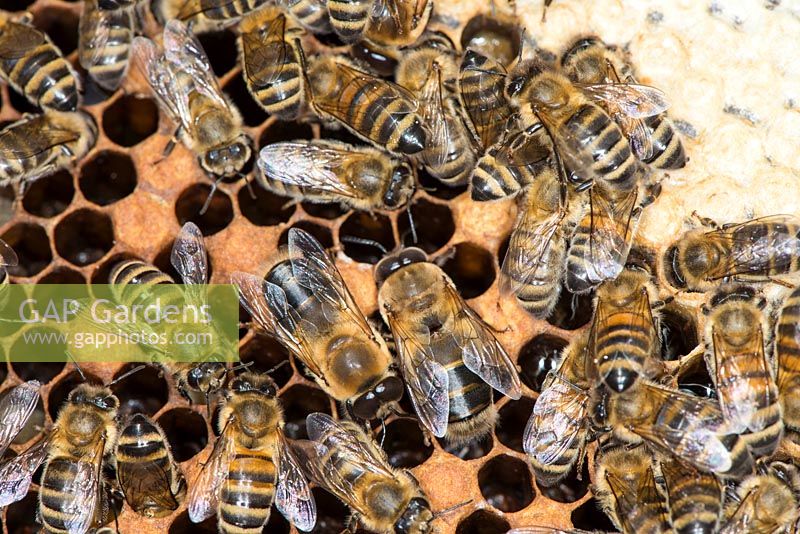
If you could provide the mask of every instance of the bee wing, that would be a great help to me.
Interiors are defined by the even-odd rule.
[[[644,120],[622,116],[617,119],[631,146],[631,148],[638,159],[644,161],[649,160],[653,155],[653,147],[652,130],[645,124]]]
[[[619,109],[625,116],[636,119],[641,119],[657,115],[665,111],[670,107],[662,90],[650,86],[632,83],[607,83],[605,84],[578,84],[578,86],[591,97],[609,105],[613,108]]]
[[[279,470],[275,496],[277,509],[297,528],[302,531],[310,531],[316,524],[316,504],[304,474],[282,431],[279,431],[280,441],[279,459],[278,464]]]
[[[206,289],[206,284],[208,280],[208,265],[207,252],[202,233],[198,227],[192,222],[185,223],[176,239],[171,252],[171,263],[180,275],[183,283],[187,285],[186,289],[190,302],[199,306],[205,304],[207,300]]]
[[[64,499],[59,507],[64,516],[64,529],[70,534],[82,534],[87,533],[95,518],[96,510],[100,504],[101,472],[104,446],[106,442],[104,437],[93,447],[75,462],[73,462],[71,472],[72,478],[66,481],[62,489]]]
[[[453,139],[458,134],[453,131],[454,126],[448,119],[452,120],[457,117],[449,117],[445,108],[440,69],[434,69],[429,75],[420,92],[419,99],[423,122],[427,128],[430,136],[430,140],[424,154],[427,164],[434,166],[440,166],[444,164],[450,159],[454,145]]]
[[[241,34],[242,44],[243,60],[246,66],[244,72],[253,86],[261,88],[270,86],[283,78],[285,70],[291,68],[286,58],[294,55],[291,45],[285,41],[286,15],[280,14],[272,20],[264,31],[260,29]],[[268,68],[278,64],[282,69]]]
[[[394,478],[394,475],[386,460],[376,447],[370,445],[371,441],[365,441],[343,424],[333,419],[330,415],[320,412],[316,412],[308,415],[306,419],[308,436],[315,442],[323,445],[329,450],[336,450],[339,455],[357,462],[364,470],[377,474]]]
[[[0,132],[0,162],[32,158],[54,147],[75,141],[80,137],[76,132],[55,127],[41,115],[30,120],[24,119]]]
[[[437,362],[430,346],[430,339],[421,339],[415,328],[408,328],[399,317],[389,312],[387,319],[395,341],[397,356],[410,399],[421,422],[435,437],[444,437],[447,430],[449,414],[449,381],[447,370]]]
[[[185,87],[178,82],[174,66],[166,60],[163,53],[151,39],[141,36],[136,36],[132,42],[130,61],[148,82],[161,107],[167,114],[171,121],[185,130],[190,131],[192,120]]]
[[[483,62],[478,66],[462,61],[459,74],[460,97],[469,117],[474,136],[484,150],[494,145],[501,137],[505,125],[508,119],[509,106],[504,92],[507,73],[502,65],[489,58],[481,56],[478,60]],[[463,91],[465,76],[478,76],[476,91]],[[486,105],[489,101],[500,105]]]
[[[18,22],[8,21],[0,30],[0,59],[5,60],[14,60],[22,58],[31,50],[47,42],[46,37],[44,33],[29,25]]]
[[[557,374],[550,374],[554,379],[542,392],[537,399],[533,411],[525,429],[523,440],[523,447],[526,453],[542,465],[550,465],[558,461],[566,450],[577,440],[585,438],[586,422],[589,398],[587,394]]]
[[[81,65],[87,70],[91,67],[97,65],[102,53],[109,41],[110,33],[109,16],[114,12],[107,10],[102,10],[97,8],[95,2],[85,2],[80,16],[79,25],[79,60]]]
[[[17,385],[0,402],[0,455],[1,457],[13,440],[25,425],[33,412],[39,399],[40,382],[33,380]]]
[[[117,461],[117,478],[127,501],[133,509],[137,512],[145,507],[154,505],[163,510],[176,510],[180,504],[176,499],[172,489],[172,481],[170,473],[154,462],[121,462]]]
[[[519,399],[521,395],[520,380],[515,365],[484,321],[465,303],[451,282],[447,280],[446,286],[447,298],[452,299],[453,309],[458,310],[453,325],[453,335],[457,344],[463,351],[463,360],[466,367],[499,392],[513,399]]]
[[[212,516],[217,512],[217,508],[220,489],[229,471],[230,464],[235,455],[235,445],[234,440],[230,438],[229,431],[231,423],[229,419],[225,428],[215,444],[209,458],[202,467],[193,484],[189,486],[187,497],[187,508],[190,520],[195,523],[199,523]]]
[[[1,239],[0,240],[0,267],[12,267],[18,265],[18,257],[16,253],[11,246]]]
[[[262,172],[268,177],[286,184],[301,187],[317,194],[330,194],[347,198],[360,198],[360,194],[353,186],[340,179],[340,170],[347,159],[367,159],[363,154],[349,150],[340,149],[333,146],[314,143],[281,142],[268,145],[261,149],[257,163]]]
[[[34,474],[47,457],[49,445],[52,439],[52,434],[32,445],[25,451],[8,461],[0,464],[0,507],[4,507],[23,498],[28,493]]]
[[[549,161],[554,149],[552,141],[543,124],[539,122],[536,126],[523,130],[517,130],[507,135],[496,144],[497,153],[496,158],[502,164],[511,167],[519,167],[544,164]]]
[[[606,472],[606,479],[614,496],[617,514],[623,525],[623,531],[636,532],[636,525],[631,524],[631,518],[638,514],[645,502],[652,508],[648,511],[660,517],[664,524],[668,523],[667,513],[662,496],[657,489],[655,479],[653,475],[652,468],[648,468],[647,474],[638,481],[635,488],[611,472]],[[662,505],[656,507],[655,503]]]

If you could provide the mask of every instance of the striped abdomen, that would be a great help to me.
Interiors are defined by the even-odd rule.
[[[221,2],[218,0],[200,0],[200,9],[204,16],[213,20],[228,20],[238,18],[256,9],[267,2],[264,0],[232,0],[225,2]]]
[[[422,154],[422,159],[429,173],[440,181],[451,186],[461,185],[466,183],[475,166],[476,156],[471,146],[469,135],[460,119],[454,116],[445,117],[447,134],[441,146],[427,145]],[[451,107],[446,107],[447,112],[453,111]]]
[[[10,29],[8,36],[3,35],[5,31],[0,32],[0,39],[25,39],[29,42],[38,43],[25,49],[22,48],[5,57],[0,57],[0,68],[11,86],[22,94],[34,105],[61,111],[75,111],[81,103],[79,88],[78,76],[59,50],[44,33],[28,25],[8,21],[5,26]],[[9,47],[13,48],[16,43],[9,43]]]
[[[40,504],[39,512],[45,533],[70,534],[75,533],[74,527],[70,527],[70,523],[81,523],[80,515],[86,513],[93,503],[85,502],[77,510],[74,506],[74,495],[79,490],[72,485],[78,480],[85,482],[87,478],[86,473],[92,470],[98,470],[98,466],[88,462],[83,462],[71,457],[62,456],[50,459],[46,465],[42,475],[39,493]],[[106,502],[96,502],[95,507],[95,519],[101,519],[106,509]],[[105,493],[101,490],[97,498],[105,500]]]
[[[260,534],[269,517],[276,483],[276,468],[271,454],[237,447],[236,455],[230,465],[229,470],[220,492],[218,514],[218,526],[221,532],[227,534]]]
[[[595,316],[603,316],[601,321],[596,320],[593,326],[595,338],[595,352],[593,356],[597,364],[597,370],[605,385],[618,394],[630,388],[644,371],[645,363],[657,346],[657,334],[649,313],[644,314],[637,310],[635,306],[617,307],[613,304],[600,301]]]
[[[783,274],[800,270],[800,225],[783,222],[761,222],[755,221],[742,225],[734,230],[731,241],[731,250],[725,259],[736,264],[725,265],[731,274],[749,275],[753,276]]]
[[[321,34],[331,33],[332,29],[328,11],[325,0],[282,0],[278,3],[285,5],[288,10],[297,20],[302,25],[314,33]]]
[[[537,174],[530,166],[510,166],[502,163],[496,159],[496,151],[490,150],[479,159],[471,177],[471,196],[474,201],[488,201],[501,199],[516,195],[536,178]]]
[[[113,268],[109,276],[109,283],[116,299],[120,303],[133,304],[146,297],[149,286],[160,284],[174,284],[174,280],[154,266],[139,260],[122,260]]]
[[[111,91],[115,90],[120,84],[127,70],[131,46],[134,34],[134,14],[132,9],[122,8],[106,11],[96,9],[93,1],[85,1],[79,33],[79,59],[81,64],[88,72],[91,78],[100,86]],[[99,31],[107,35],[104,40],[102,48],[97,50],[98,43],[92,43]]]
[[[775,346],[777,366],[777,383],[780,399],[783,405],[783,416],[785,425],[795,431],[800,431],[800,289],[796,289],[785,299],[776,328],[776,342]]]
[[[369,14],[373,4],[373,0],[328,0],[327,4],[330,17],[330,22],[337,35],[346,43],[352,43],[361,39],[364,30],[369,18]]]
[[[303,72],[298,57],[299,53],[292,43],[281,40],[276,42],[264,43],[264,50],[256,52],[262,57],[267,57],[275,60],[270,62],[256,64],[254,59],[247,57],[249,50],[245,44],[244,51],[245,56],[243,61],[245,78],[254,97],[268,113],[284,120],[292,120],[298,117],[305,101],[305,92]]]
[[[712,474],[701,472],[674,459],[670,459],[661,463],[661,465],[667,491],[670,516],[673,527],[678,534],[713,534],[716,530],[722,510],[722,493],[721,486],[717,478]]]
[[[512,109],[504,93],[506,80],[505,71],[502,66],[472,50],[467,50],[461,65],[459,79],[460,96],[465,110],[480,141],[483,149],[488,149],[499,141],[508,124],[508,120],[512,113]]]
[[[644,122],[646,126],[651,132],[651,137],[653,152],[651,157],[643,161],[659,169],[676,169],[684,167],[686,163],[686,157],[683,145],[676,129],[666,115],[662,114],[645,118]]]
[[[583,102],[565,122],[563,126],[573,139],[565,141],[575,145],[574,150],[578,153],[583,153],[594,162],[587,170],[589,175],[582,177],[586,179],[598,178],[614,189],[628,191],[635,187],[640,173],[640,167],[631,150],[628,142],[620,128],[599,106]]]
[[[652,468],[648,468],[642,476],[647,477],[647,481],[638,481],[638,487],[631,488],[635,497],[623,494],[616,497],[626,503],[617,507],[617,512],[623,527],[624,532],[632,534],[666,534],[672,532],[667,506],[661,494],[657,491]]]

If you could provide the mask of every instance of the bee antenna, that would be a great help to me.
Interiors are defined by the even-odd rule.
[[[380,419],[381,425],[381,433],[380,448],[383,448],[384,440],[385,442],[386,432],[386,427],[385,420],[386,419],[382,418]]]
[[[78,372],[81,377],[82,381],[86,382],[88,380],[87,379],[80,366],[76,360],[73,356],[69,351],[65,351],[65,352],[67,356],[74,364]]]
[[[459,503],[433,513],[433,518],[436,519],[451,512],[456,510],[469,504],[473,502],[473,499],[469,499],[469,500]]]
[[[201,216],[205,214],[210,206],[211,201],[215,192],[216,192],[219,182],[224,178],[220,177],[218,179],[214,180],[211,191],[210,191],[208,196],[203,206],[199,212]]]
[[[242,363],[230,369],[230,373],[241,369],[245,369],[251,366],[256,362],[252,361],[250,362]]]
[[[107,384],[108,388],[109,387],[140,371],[146,367],[146,365],[142,364],[126,372],[116,378]]]
[[[409,229],[411,233],[414,245],[418,245],[418,237],[417,233],[411,210],[411,206],[410,203],[406,205],[406,210],[409,222]]]
[[[256,200],[256,196],[252,186],[252,180],[249,174],[245,174],[240,172],[235,173],[241,178],[244,179],[247,188],[251,199]]]
[[[340,241],[347,243],[357,244],[362,245],[368,246],[372,246],[376,248],[381,251],[383,255],[388,255],[389,251],[380,242],[373,240],[365,238],[354,236],[348,236],[340,236]]]
[[[288,359],[282,361],[265,372],[265,374],[269,375],[273,372],[285,365],[289,363]]]

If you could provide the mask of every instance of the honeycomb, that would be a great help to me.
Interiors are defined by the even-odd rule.
[[[516,8],[530,45],[557,53],[578,35],[595,34],[608,42],[627,46],[642,81],[662,88],[673,103],[671,114],[681,128],[690,161],[686,168],[662,177],[663,193],[643,215],[636,247],[653,259],[685,228],[693,210],[725,222],[774,213],[800,213],[800,166],[798,151],[800,68],[794,54],[800,46],[800,7],[788,0],[695,1],[555,0],[542,24],[541,0],[518,1]],[[0,236],[14,248],[22,261],[11,272],[13,283],[105,283],[111,266],[122,257],[139,257],[175,275],[168,259],[173,240],[184,221],[195,221],[206,237],[214,283],[225,283],[233,270],[259,272],[293,226],[303,228],[337,252],[337,264],[364,313],[377,318],[375,287],[370,267],[379,259],[372,248],[341,241],[344,235],[374,239],[390,249],[409,238],[407,214],[345,212],[336,205],[286,204],[286,200],[255,187],[255,200],[241,181],[221,184],[206,214],[198,215],[211,187],[191,154],[180,144],[164,162],[159,159],[170,134],[153,100],[119,90],[109,97],[87,86],[87,108],[101,128],[97,145],[75,168],[35,181],[20,201],[10,188],[0,190]],[[591,294],[573,299],[566,291],[549,321],[533,320],[512,301],[499,299],[497,276],[517,208],[513,200],[479,204],[471,201],[465,188],[445,188],[423,174],[411,208],[422,248],[444,267],[466,299],[498,332],[498,338],[521,369],[524,395],[518,401],[496,398],[500,421],[493,436],[456,450],[426,439],[413,418],[388,418],[383,446],[394,466],[410,468],[437,511],[466,502],[436,522],[440,533],[492,534],[527,525],[614,530],[598,509],[589,489],[594,469],[590,448],[587,466],[553,488],[537,487],[522,449],[522,434],[543,379],[560,350],[591,321]],[[213,420],[204,406],[190,405],[177,394],[171,378],[151,367],[113,385],[125,412],[143,411],[162,424],[187,480],[191,481],[214,441]],[[225,31],[201,37],[223,88],[241,109],[248,131],[259,146],[275,141],[322,136],[350,140],[349,135],[304,123],[278,123],[267,117],[248,95],[237,63],[233,32]],[[1,391],[31,378],[43,381],[41,405],[11,449],[21,452],[51,424],[69,390],[80,380],[71,365],[10,363],[0,367]],[[312,411],[335,412],[334,403],[304,375],[299,363],[275,370],[291,438],[305,437],[305,416]],[[57,0],[2,0],[3,9],[32,11],[34,20],[75,63],[80,2]],[[702,295],[679,294],[663,315],[666,359],[673,360],[695,348],[702,321],[698,308]],[[215,518],[194,526],[183,507],[164,519],[146,520],[120,504],[118,518],[121,533],[216,532]],[[240,331],[240,358],[262,372],[289,358],[280,344],[243,327]],[[437,0],[433,21],[458,40],[459,27],[490,6],[475,0]],[[2,512],[3,533],[36,532],[36,484],[27,496]],[[341,532],[349,512],[333,497],[315,488],[319,517],[315,532]],[[0,121],[5,124],[34,109],[4,85],[0,91]],[[128,370],[106,364],[84,364],[84,373],[104,383]],[[15,325],[0,324],[0,355],[13,350]],[[295,532],[279,513],[273,513],[264,533]],[[686,377],[695,383],[709,378]]]

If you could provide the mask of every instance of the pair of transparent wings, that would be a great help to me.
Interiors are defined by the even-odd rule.
[[[81,135],[77,132],[66,128],[62,128],[52,122],[44,115],[26,117],[4,128],[0,133],[0,165],[6,162],[26,160],[40,155],[56,147],[77,141]]]
[[[296,59],[292,44],[286,40],[286,16],[281,13],[271,20],[265,29],[257,28],[253,31],[241,33],[242,51],[242,57],[244,64],[244,72],[252,86],[259,88],[266,88],[283,79],[287,70],[298,71],[301,67]]]
[[[648,466],[645,472],[634,480],[625,479],[610,471],[606,472],[606,480],[614,497],[616,511],[625,532],[636,532],[642,525],[638,524],[632,520],[642,515],[641,507],[647,507],[648,516],[656,515],[659,519],[657,524],[664,525],[669,525],[669,513],[665,499],[657,486],[652,467]]]
[[[11,267],[17,266],[19,261],[17,255],[13,248],[0,238],[0,268]]]
[[[277,458],[273,458],[277,466],[277,481],[275,491],[275,504],[279,511],[297,528],[303,531],[310,531],[316,523],[316,505],[307,481],[289,444],[281,429],[277,429],[278,438]],[[189,516],[192,522],[199,523],[217,513],[220,492],[229,472],[229,468],[237,453],[233,436],[235,421],[232,416],[216,443],[210,456],[203,466],[194,482],[189,488],[187,495],[187,507]]]

